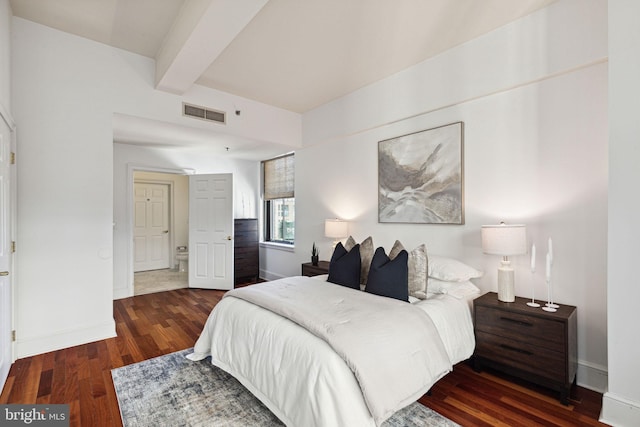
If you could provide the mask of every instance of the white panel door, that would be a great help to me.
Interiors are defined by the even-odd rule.
[[[11,175],[10,166],[11,146],[10,141],[11,135],[10,130],[4,121],[0,117],[0,390],[4,386],[12,361],[12,339],[11,335],[12,323],[11,268],[12,264],[11,233],[11,192],[10,179]]]
[[[170,267],[169,232],[169,186],[164,184],[142,183],[134,183],[134,272],[171,268]]]
[[[189,177],[189,287],[227,290],[233,288],[233,219],[232,174],[216,174],[212,175],[193,175]]]

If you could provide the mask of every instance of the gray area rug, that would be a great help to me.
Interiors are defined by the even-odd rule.
[[[284,425],[268,409],[233,377],[210,363],[210,358],[197,362],[189,361],[185,356],[191,353],[193,349],[189,349],[119,368],[111,371],[124,426],[128,427],[149,426],[235,426],[280,426]],[[454,427],[459,425],[416,402],[395,414],[382,425],[386,427],[408,427],[412,426],[429,427]]]

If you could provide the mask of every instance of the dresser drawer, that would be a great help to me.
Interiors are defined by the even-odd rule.
[[[475,352],[476,356],[489,358],[495,362],[516,368],[521,370],[527,372],[556,381],[565,379],[566,373],[566,359],[563,352],[555,351],[544,348],[527,341],[518,341],[505,337],[479,331],[476,331],[476,348]],[[526,335],[519,338],[522,339],[527,339]]]
[[[247,259],[247,258],[255,260],[258,257],[259,251],[257,247],[238,247],[236,248],[235,249],[234,256],[236,260],[241,259]]]
[[[236,245],[240,244],[253,243],[257,243],[258,241],[258,237],[256,231],[240,231],[236,229],[235,232],[235,239]]]
[[[485,332],[515,340],[525,339],[535,345],[547,349],[563,352],[565,344],[565,331],[564,324],[555,320],[536,317],[526,315],[483,306],[476,306],[476,330]]]
[[[257,219],[236,219],[234,222],[234,227],[236,232],[257,232],[258,228]]]

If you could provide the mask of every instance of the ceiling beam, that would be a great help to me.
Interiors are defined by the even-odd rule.
[[[156,56],[156,89],[178,94],[184,94],[194,83],[262,8],[268,0],[239,1],[235,0],[187,0]]]

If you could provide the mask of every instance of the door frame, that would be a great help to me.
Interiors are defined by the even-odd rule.
[[[9,176],[10,183],[9,194],[9,216],[8,232],[10,233],[10,240],[14,242],[17,240],[17,161],[10,167]],[[10,254],[9,269],[10,273],[8,277],[10,297],[9,305],[10,315],[10,331],[18,331],[16,311],[18,296],[16,290],[17,277],[16,268],[16,262],[17,254],[14,252]],[[16,125],[10,112],[4,108],[4,104],[0,103],[0,119],[8,126],[10,137],[9,142],[10,152],[17,153]],[[11,340],[10,345],[10,363],[13,364],[16,359],[16,344],[17,340]],[[0,390],[5,384],[5,378],[0,378]]]
[[[191,175],[195,174],[195,170],[190,168],[177,169],[151,166],[134,163],[127,163],[127,196],[126,200],[127,216],[126,232],[127,236],[127,265],[126,269],[127,281],[127,292],[129,297],[134,296],[134,262],[133,258],[134,216],[134,206],[133,202],[134,198],[134,172],[148,172],[163,173],[179,175]],[[173,202],[174,198],[173,191],[173,187],[171,184],[170,189],[170,226],[171,230],[170,243],[170,250],[173,246],[173,234],[174,227],[173,220],[174,216],[173,207]],[[170,256],[172,258],[174,253],[172,249]]]

